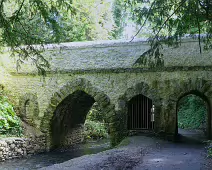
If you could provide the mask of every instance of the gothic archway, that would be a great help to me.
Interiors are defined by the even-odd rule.
[[[207,108],[207,126],[206,130],[208,140],[209,139],[211,139],[212,135],[212,127],[211,122],[212,118],[211,101],[212,95],[211,82],[203,79],[197,79],[199,78],[195,79],[189,79],[185,81],[177,81],[173,83],[174,92],[171,96],[170,94],[169,102],[170,104],[171,102],[175,109],[175,115],[173,116],[172,117],[173,124],[175,124],[175,136],[179,135],[178,134],[178,119],[177,121],[178,113],[177,115],[178,110],[178,106],[180,99],[190,94],[196,95],[206,102]]]
[[[66,128],[62,127],[61,122],[67,121],[61,119],[67,118],[65,119],[69,120],[70,115],[72,115],[73,120],[77,121],[73,124],[69,125],[66,129],[70,129],[78,125],[83,122],[88,111],[88,110],[96,100],[104,112],[104,114],[112,114],[113,110],[113,108],[110,104],[110,100],[107,95],[106,96],[103,92],[92,86],[90,82],[84,79],[78,79],[76,80],[71,82],[67,82],[60,90],[54,93],[51,99],[49,106],[46,111],[42,120],[41,127],[40,127],[42,132],[46,133],[47,138],[47,147],[48,149],[52,148],[53,145],[56,145],[63,141],[69,132],[63,130]],[[71,112],[71,109],[68,109],[69,105],[73,110],[72,111],[73,113],[79,111],[83,114],[77,116],[72,114],[66,114]],[[61,133],[60,140],[56,140],[57,133]],[[58,116],[62,109],[68,110],[63,112],[62,116]],[[56,125],[61,126],[57,128],[57,126],[52,126],[52,120]],[[84,105],[84,109],[80,110],[79,107],[81,106]],[[63,126],[67,125],[69,123],[65,122]],[[85,101],[86,99],[88,102],[87,104]],[[80,102],[77,105],[76,102]]]
[[[78,143],[80,143],[83,138],[82,132],[83,130],[83,125],[85,121],[86,117],[87,114],[90,109],[95,101],[94,98],[89,95],[83,91],[79,90],[74,92],[65,98],[57,107],[54,113],[53,117],[51,121],[51,125],[52,143],[54,147],[65,146],[69,146]]]
[[[147,83],[141,82],[130,88],[126,89],[126,92],[119,98],[118,103],[118,107],[116,113],[116,114],[113,118],[113,129],[115,129],[118,137],[119,136],[120,136],[119,140],[113,142],[115,143],[119,143],[124,137],[128,135],[129,132],[128,127],[128,104],[131,99],[136,96],[141,95],[145,96],[149,99],[151,100],[155,107],[154,111],[155,115],[155,131],[159,130],[160,122],[160,117],[161,101],[158,93],[157,90],[149,86]]]
[[[176,115],[177,113],[176,119],[177,123],[175,124],[177,125],[176,130],[176,135],[178,135],[193,138],[199,140],[211,139],[210,138],[211,121],[210,103],[208,99],[205,95],[198,91],[194,90],[190,91],[190,92],[186,93],[178,99],[176,109]]]

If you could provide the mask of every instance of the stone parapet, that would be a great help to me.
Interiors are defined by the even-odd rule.
[[[73,72],[94,71],[98,70],[105,71],[121,71],[127,71],[132,69],[130,68],[141,68],[140,71],[148,69],[148,71],[155,70],[155,69],[141,62],[144,60],[144,55],[150,48],[150,44],[142,40],[138,40],[134,42],[116,40],[116,41],[83,42],[76,42],[46,45],[44,49],[45,49],[42,55],[49,61],[51,67],[48,71],[51,73],[66,72]],[[182,67],[188,68],[192,67],[210,67],[212,62],[212,51],[203,51],[200,55],[198,41],[187,39],[189,40],[184,40],[178,48],[168,46],[164,45],[163,49],[161,49],[161,56],[164,64],[159,67],[166,68],[173,68],[171,67],[182,69]],[[0,55],[0,65],[2,65],[8,73],[17,73],[16,66],[16,60],[11,60],[9,51]],[[32,62],[28,59],[21,67],[18,73],[27,74],[36,74],[37,70],[35,66],[32,66]],[[156,71],[159,69],[161,68],[156,68]]]

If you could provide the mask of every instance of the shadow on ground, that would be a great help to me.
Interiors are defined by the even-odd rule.
[[[207,138],[204,133],[200,130],[196,130],[190,129],[192,130],[186,129],[181,129],[179,127],[178,131],[178,134],[176,140],[177,138],[177,142],[183,143],[194,144],[202,144],[206,142],[207,140]]]

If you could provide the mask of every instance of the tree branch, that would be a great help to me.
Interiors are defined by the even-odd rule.
[[[155,35],[152,41],[153,43],[154,41],[158,36],[158,35],[165,25],[169,20],[179,9],[187,0],[183,0],[180,4],[174,11],[171,15],[169,15],[162,25],[158,31]]]
[[[150,11],[151,11],[156,1],[154,1],[151,5],[150,9],[149,10],[146,18],[144,22],[140,28],[130,41],[131,43],[134,39],[139,33],[145,25],[150,15]]]
[[[23,0],[20,7],[19,8],[17,12],[15,12],[16,14],[14,19],[17,19],[20,12],[24,4],[25,0]]]

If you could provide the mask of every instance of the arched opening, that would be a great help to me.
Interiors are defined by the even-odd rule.
[[[23,120],[27,123],[31,125],[33,125],[34,121],[33,123],[33,108],[31,107],[33,107],[31,103],[30,99],[27,99],[24,104],[24,111],[22,117]]]
[[[54,115],[51,122],[51,129],[52,141],[53,147],[60,147],[72,145],[81,142],[82,138],[83,125],[85,121],[87,114],[94,103],[95,102],[94,98],[83,91],[78,90],[80,91],[76,91],[65,98],[57,107],[54,113]]]
[[[26,101],[24,105],[24,107],[25,113],[24,111],[25,115],[26,116],[30,115],[30,100],[29,99],[27,100]]]
[[[128,103],[128,130],[152,130],[154,127],[154,106],[152,100],[145,96],[141,94],[139,94],[131,99]]]
[[[209,139],[210,138],[211,128],[211,123],[210,121],[211,119],[209,103],[206,97],[197,91],[193,91],[191,92],[186,94],[179,98],[177,105],[177,124],[176,133],[179,137],[183,137],[189,139],[195,140],[202,141],[208,138]]]

